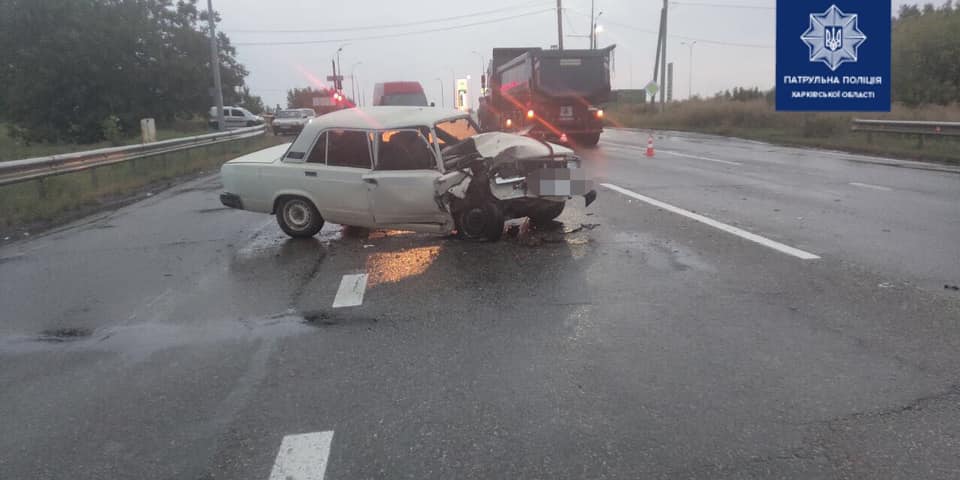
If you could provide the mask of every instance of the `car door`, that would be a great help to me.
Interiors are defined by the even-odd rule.
[[[376,153],[376,168],[363,176],[367,185],[370,208],[375,222],[379,227],[402,224],[443,224],[449,221],[449,214],[436,202],[435,183],[440,176],[436,154],[434,149],[421,132],[416,129],[401,129],[377,132],[375,141]]]
[[[357,130],[342,130],[334,129],[321,132],[302,167],[301,185],[315,200],[318,209],[325,220],[344,225],[371,227],[375,224],[369,208],[367,189],[363,177],[372,170],[372,159],[370,141],[368,132]]]
[[[246,118],[242,110],[236,109],[229,109],[230,114],[229,119],[227,122],[228,127],[233,128],[240,128],[246,126]]]

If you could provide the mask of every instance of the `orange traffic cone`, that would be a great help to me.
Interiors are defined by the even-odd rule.
[[[649,157],[654,157],[655,155],[653,140],[653,138],[652,134],[651,134],[648,139],[648,143],[646,151],[646,156]]]

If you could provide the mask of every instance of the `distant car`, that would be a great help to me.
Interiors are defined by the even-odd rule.
[[[327,222],[370,228],[391,228],[444,234],[456,231],[462,238],[497,240],[503,232],[505,219],[526,216],[537,222],[547,222],[562,214],[566,201],[574,196],[584,196],[588,207],[597,196],[580,165],[580,160],[569,148],[518,135],[500,132],[478,134],[475,123],[467,114],[433,108],[403,107],[372,107],[343,110],[312,119],[292,144],[281,145],[232,160],[221,168],[224,191],[219,198],[225,206],[275,215],[282,230],[292,237],[311,237]]]
[[[373,106],[429,106],[422,86],[419,82],[413,81],[399,81],[391,82],[379,83],[375,85],[373,100]]]
[[[224,106],[224,121],[226,129],[233,129],[238,128],[251,127],[264,124],[263,117],[256,115],[241,107],[229,106]],[[212,128],[217,128],[218,119],[216,106],[210,108],[208,115],[209,116],[208,125]]]
[[[314,109],[304,108],[302,109],[291,109],[278,111],[272,123],[272,128],[275,135],[290,134],[294,134],[299,133],[310,120],[316,117]]]

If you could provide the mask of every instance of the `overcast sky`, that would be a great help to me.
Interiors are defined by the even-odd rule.
[[[414,80],[422,82],[431,101],[441,104],[441,81],[450,107],[454,77],[471,75],[470,94],[475,103],[482,63],[477,50],[487,61],[494,47],[548,47],[557,42],[556,0],[490,0],[483,2],[460,2],[448,0],[355,0],[344,1],[288,0],[214,0],[214,8],[222,14],[221,28],[237,46],[239,59],[251,71],[246,83],[270,105],[285,104],[286,89],[324,82],[331,73],[330,60],[340,45],[346,44],[341,55],[341,66],[348,76],[356,63],[355,72],[369,102],[374,83],[395,80]],[[668,61],[675,62],[675,99],[688,96],[691,50],[680,42],[698,40],[693,49],[693,94],[708,95],[737,86],[771,88],[774,82],[775,0],[680,0],[670,3]],[[661,0],[596,0],[596,9],[603,12],[598,22],[604,28],[599,38],[600,46],[616,43],[614,88],[641,88],[652,78]],[[586,35],[589,30],[591,0],[564,0],[564,35]],[[565,48],[587,48],[588,38],[566,37]],[[304,45],[251,45],[281,42],[318,42]],[[276,30],[320,30],[307,33],[281,33]],[[893,0],[894,13],[900,4],[916,2]],[[402,34],[393,38],[365,39],[361,38]],[[350,94],[350,81],[345,80],[345,87]]]

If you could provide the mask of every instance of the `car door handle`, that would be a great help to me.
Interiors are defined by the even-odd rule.
[[[374,185],[378,185],[378,181],[374,178],[364,178],[363,181],[369,184]]]
[[[313,171],[307,171],[303,173],[305,173],[305,176],[312,177],[317,177],[317,172]]]

